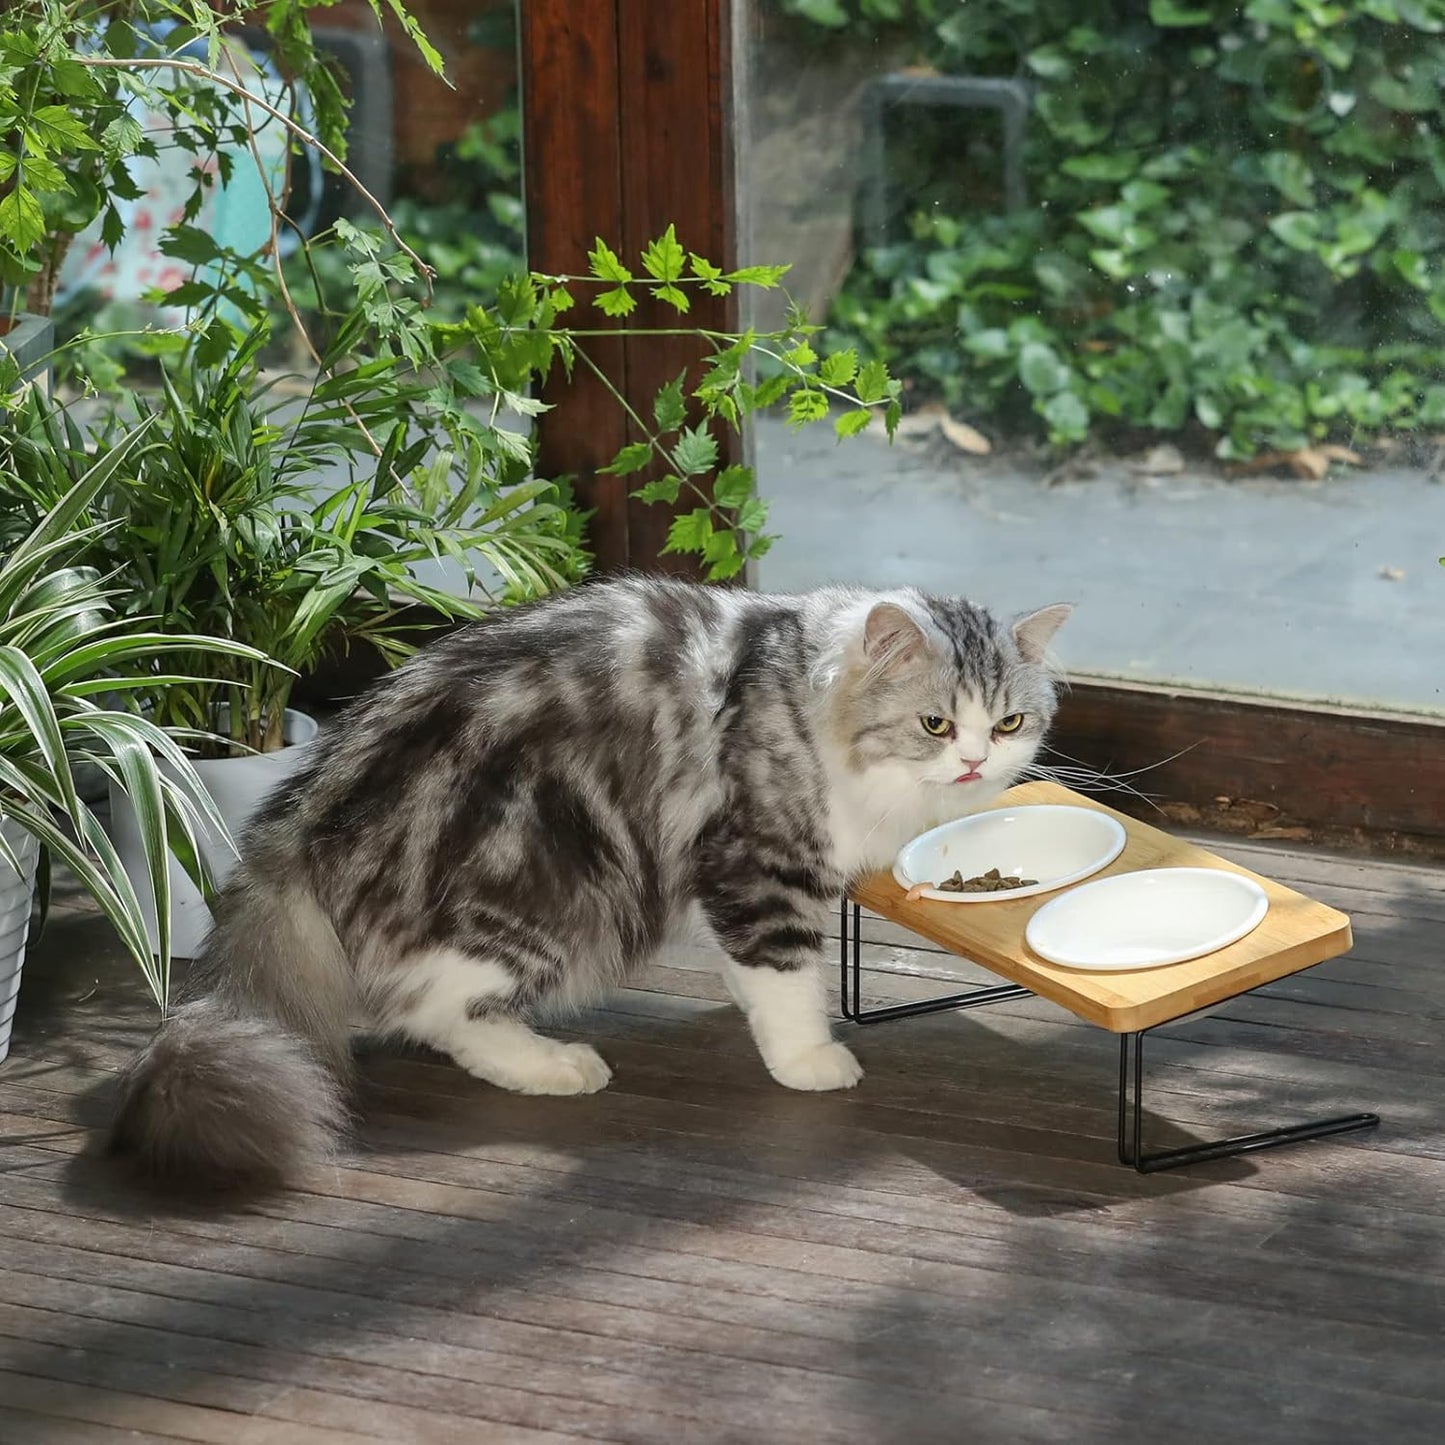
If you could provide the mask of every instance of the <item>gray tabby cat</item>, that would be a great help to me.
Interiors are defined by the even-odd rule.
[[[528,1018],[542,1006],[576,1005],[627,979],[684,920],[701,912],[728,955],[727,978],[772,1077],[795,1090],[846,1089],[862,1077],[856,1058],[832,1037],[819,965],[828,917],[850,877],[887,864],[901,844],[927,827],[987,805],[1031,764],[1056,705],[1044,650],[1070,609],[1052,605],[1004,626],[966,600],[835,588],[790,598],[634,578],[592,584],[451,634],[378,684],[351,708],[308,766],[269,801],[243,843],[244,862],[216,902],[216,925],[182,1003],[128,1070],[111,1144],[151,1172],[186,1184],[269,1184],[325,1153],[343,1122],[351,1025],[435,1046],[475,1076],[512,1091],[562,1095],[600,1090],[611,1072],[594,1048],[534,1033]]]

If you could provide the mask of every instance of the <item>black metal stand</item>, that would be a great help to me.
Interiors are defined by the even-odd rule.
[[[1120,1035],[1120,1060],[1117,1144],[1119,1161],[1144,1174],[1195,1163],[1234,1156],[1300,1141],[1333,1135],[1378,1125],[1381,1118],[1375,1113],[1355,1113],[1204,1143],[1145,1153],[1142,1148],[1143,1044],[1146,1031]],[[1132,1092],[1129,1087],[1131,1043],[1132,1047]]]
[[[849,1021],[863,1026],[895,1019],[919,1016],[946,1010],[973,1008],[1032,996],[1030,990],[1016,985],[988,986],[938,998],[866,1010],[861,1007],[861,907],[844,897],[840,911],[840,987],[842,1012]],[[852,911],[851,956],[849,917],[850,906]]]
[[[1143,1086],[1143,1031],[1120,1035],[1117,1144],[1119,1161],[1141,1173],[1150,1173],[1379,1125],[1380,1117],[1373,1113],[1355,1113],[1206,1143],[1144,1153],[1142,1145]],[[948,1010],[973,1008],[1032,996],[1031,990],[1012,984],[976,988],[963,993],[868,1010],[861,1007],[861,906],[844,897],[840,910],[840,987],[843,1016],[853,1023],[865,1025]]]

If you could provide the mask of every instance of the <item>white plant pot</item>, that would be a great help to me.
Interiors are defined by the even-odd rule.
[[[23,867],[19,877],[5,858],[0,855],[0,1062],[4,1061],[8,1052],[33,906],[34,882],[39,846],[34,837],[7,818],[0,818],[0,834]]]
[[[282,728],[285,745],[281,751],[226,759],[194,760],[192,764],[232,835],[237,840],[265,798],[307,761],[320,728],[313,718],[287,708]],[[128,797],[111,786],[111,838],[139,897],[152,950],[158,952],[158,933],[150,893],[149,868],[141,841],[137,818]],[[204,898],[174,856],[168,865],[171,896],[171,946],[173,958],[196,957],[213,921]],[[201,853],[217,886],[226,880],[239,860],[227,842],[204,826],[197,831]]]

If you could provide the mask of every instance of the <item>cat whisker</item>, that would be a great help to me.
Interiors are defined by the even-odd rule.
[[[1034,763],[1024,770],[1024,777],[1054,782],[1077,789],[1121,793],[1137,798],[1162,814],[1156,798],[1128,781],[1128,775],[1115,775],[1081,766],[1053,765]]]
[[[1158,761],[1133,769],[1107,775],[1117,778],[1132,778],[1158,769],[1176,760],[1200,746],[1200,742],[1195,742]],[[1054,756],[1064,759],[1067,764],[1076,765],[1089,771],[1094,771],[1084,760],[1074,757],[1051,745],[1045,743],[1045,751]]]

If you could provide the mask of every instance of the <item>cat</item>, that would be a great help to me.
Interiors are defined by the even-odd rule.
[[[726,953],[725,976],[772,1078],[795,1090],[851,1088],[862,1068],[832,1035],[820,967],[826,924],[850,878],[884,865],[919,831],[985,806],[1029,768],[1057,706],[1045,649],[1071,609],[1058,603],[1004,624],[964,599],[840,588],[782,597],[636,576],[596,581],[453,632],[377,683],[344,713],[307,763],[266,802],[242,842],[242,863],[215,900],[213,928],[180,1003],[125,1073],[110,1146],[152,1175],[195,1186],[280,1184],[329,1151],[344,1123],[352,1025],[436,1047],[478,1078],[524,1094],[582,1094],[605,1087],[611,1070],[592,1046],[543,1037],[528,1022],[537,1009],[579,1005],[626,979],[699,912]]]

